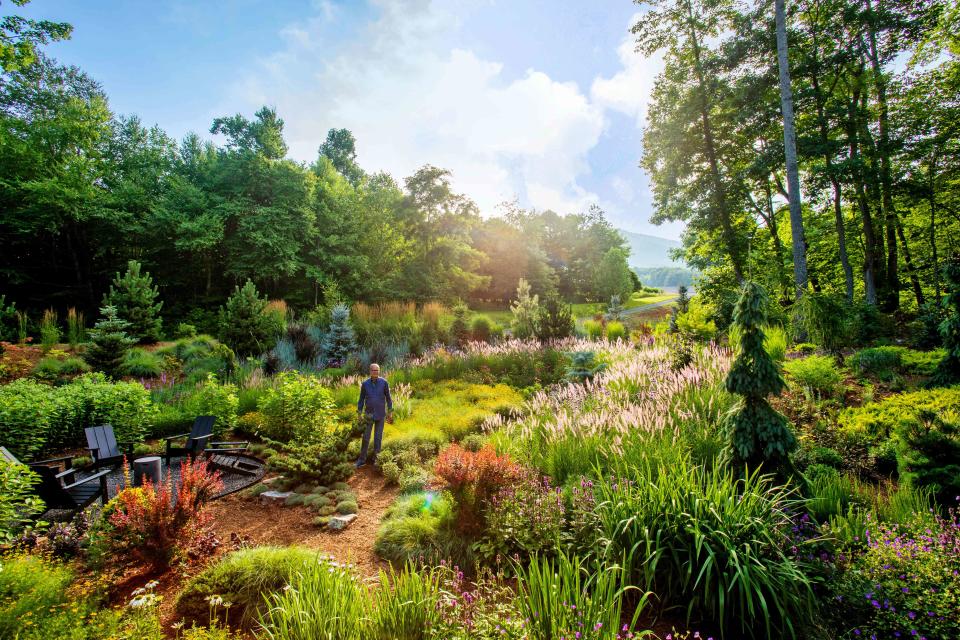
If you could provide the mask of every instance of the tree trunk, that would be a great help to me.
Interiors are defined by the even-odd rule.
[[[791,228],[796,298],[798,302],[806,289],[808,277],[798,167],[792,90],[790,78],[786,26],[785,0],[775,0],[775,18],[781,106],[783,116],[784,142]]]
[[[864,264],[863,268],[866,304],[875,305],[877,301],[876,288],[876,259],[875,255],[876,241],[872,217],[869,204],[867,200],[860,162],[859,143],[856,119],[856,108],[859,101],[859,90],[854,88],[853,95],[848,102],[848,110],[847,129],[850,157],[853,167],[852,175],[854,182],[857,204],[861,214],[864,242]]]
[[[714,185],[713,194],[714,205],[720,220],[721,230],[733,268],[735,277],[742,282],[744,278],[744,269],[743,258],[737,246],[737,239],[728,208],[725,188],[719,167],[719,162],[715,146],[708,99],[708,90],[701,58],[699,38],[690,0],[686,1],[687,14],[687,23],[694,56],[694,61],[699,85],[700,113],[703,130],[705,149]]]
[[[867,23],[868,53],[874,77],[878,107],[878,126],[879,140],[877,146],[877,153],[879,160],[879,170],[882,212],[886,230],[887,257],[886,274],[886,296],[885,307],[891,311],[899,308],[899,290],[900,286],[898,270],[897,231],[899,224],[897,213],[892,200],[892,182],[890,164],[889,125],[889,113],[886,95],[886,81],[880,64],[879,53],[873,21],[875,14],[870,0],[866,0],[866,6],[869,17]]]
[[[902,225],[899,218],[895,218],[896,232],[903,248],[903,252],[905,263],[914,292],[918,307],[924,305],[924,298],[917,271],[914,266],[909,248]]]
[[[842,188],[832,160],[829,145],[829,128],[825,112],[825,99],[820,87],[819,78],[820,72],[818,34],[815,27],[812,31],[813,49],[812,71],[810,78],[816,104],[820,143],[823,148],[824,160],[833,191],[833,203],[835,222],[838,240],[838,252],[845,279],[845,292],[848,303],[853,303],[854,291],[853,271],[849,259],[846,243],[846,237],[842,203]]]
[[[931,246],[932,256],[933,278],[935,293],[935,300],[937,305],[941,304],[941,297],[940,274],[938,260],[936,237],[936,195],[935,182],[937,159],[937,154],[935,151],[930,161],[929,174],[929,199],[930,215],[929,238]]]

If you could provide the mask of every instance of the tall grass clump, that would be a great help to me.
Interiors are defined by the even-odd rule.
[[[44,311],[41,321],[40,328],[41,345],[44,351],[48,351],[59,343],[61,336],[61,331],[58,321],[58,314],[52,309],[48,309]]]
[[[839,391],[843,376],[837,367],[834,358],[829,356],[812,355],[805,358],[792,360],[785,365],[784,369],[793,381],[801,388],[808,399],[813,400],[820,400],[834,397]]]
[[[708,469],[693,463],[683,454],[667,462],[651,459],[642,466],[627,469],[622,476],[595,481],[591,503],[598,532],[595,546],[603,556],[615,559],[626,556],[631,583],[661,596],[664,609],[681,609],[688,623],[701,620],[716,623],[725,637],[795,637],[814,614],[814,597],[809,580],[796,556],[790,553],[788,538],[793,525],[789,513],[796,505],[789,491],[755,471],[738,478],[728,470]]]
[[[298,573],[288,588],[268,595],[268,610],[262,617],[263,637],[272,640],[365,640],[370,637],[368,632],[370,608],[366,588],[347,567],[331,560],[323,560],[311,564]]]
[[[83,312],[79,312],[73,307],[69,307],[67,314],[67,336],[68,342],[71,348],[75,348],[80,344],[86,341],[86,331],[85,320]]]
[[[440,621],[442,613],[438,605],[441,593],[440,572],[435,570],[417,571],[411,563],[407,563],[399,573],[391,567],[389,571],[380,570],[378,585],[372,595],[370,619],[370,638],[377,640],[425,640],[433,637],[432,632]]]
[[[515,567],[518,579],[517,607],[526,621],[529,640],[554,640],[558,638],[576,638],[586,640],[607,640],[648,637],[651,631],[634,632],[635,626],[646,605],[649,596],[630,586],[627,575],[621,567],[593,565],[581,558],[561,552],[555,558],[537,557],[525,566],[520,563]],[[625,600],[630,600],[633,605],[632,616],[625,618]]]

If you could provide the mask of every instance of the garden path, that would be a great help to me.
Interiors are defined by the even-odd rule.
[[[292,507],[262,503],[258,500],[235,494],[213,502],[207,508],[214,518],[213,525],[223,543],[229,544],[231,534],[235,533],[256,545],[298,545],[317,549],[332,555],[340,562],[351,562],[366,577],[376,577],[379,569],[387,567],[387,563],[377,557],[373,549],[377,531],[385,512],[400,493],[396,486],[388,486],[382,475],[370,465],[360,468],[348,481],[357,497],[359,510],[357,519],[343,532],[334,532],[314,526],[313,521],[316,515],[312,509],[302,506]]]

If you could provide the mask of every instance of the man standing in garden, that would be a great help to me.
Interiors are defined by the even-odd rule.
[[[356,464],[358,468],[366,464],[369,443],[372,429],[374,432],[374,444],[371,462],[375,461],[376,457],[380,453],[385,420],[392,411],[392,400],[388,383],[386,379],[380,377],[380,368],[378,364],[372,363],[369,369],[370,377],[362,383],[358,404],[358,414],[364,414],[365,420],[365,426],[360,455]]]

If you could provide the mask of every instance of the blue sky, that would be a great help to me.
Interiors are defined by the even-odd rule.
[[[455,187],[476,200],[485,214],[496,214],[496,203],[517,198],[524,205],[567,212],[599,204],[615,224],[630,230],[677,239],[680,225],[649,225],[651,209],[648,181],[638,166],[645,105],[661,62],[634,54],[627,27],[641,8],[627,0],[227,0],[151,2],[126,0],[36,0],[22,9],[5,2],[2,11],[66,21],[74,25],[74,37],[47,50],[62,62],[78,65],[103,84],[115,112],[139,115],[146,124],[156,123],[178,139],[191,130],[206,134],[213,117],[240,112],[249,115],[264,103],[276,107],[286,122],[286,136],[293,158],[312,161],[329,127],[348,127],[357,135],[359,163],[367,170],[388,170],[400,179],[427,162],[453,170]]]

